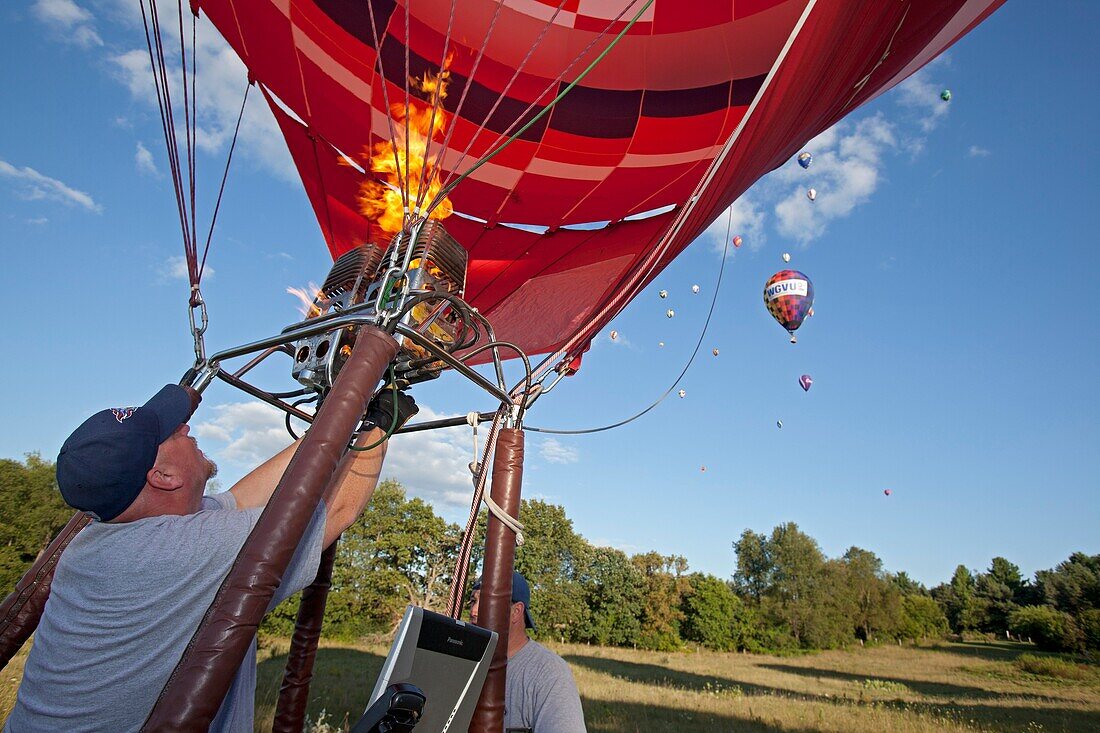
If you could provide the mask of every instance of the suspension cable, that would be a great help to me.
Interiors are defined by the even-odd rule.
[[[215,225],[223,195],[241,124],[251,86],[249,81],[246,85],[238,117],[231,142],[211,219],[210,225],[197,275],[201,280],[210,246]]]
[[[612,40],[604,50],[571,82],[560,92],[539,112],[495,148],[481,158],[454,180],[444,185],[428,207],[430,212],[460,183],[475,171],[495,157],[543,117],[570,91],[582,81],[610,52],[636,23],[655,0],[646,0],[645,4]],[[573,62],[558,76],[559,82],[573,65],[591,48],[597,39],[593,39]],[[636,0],[632,0],[608,27],[618,20]],[[513,127],[523,115],[519,115],[509,128]],[[528,112],[535,103],[528,106]]]

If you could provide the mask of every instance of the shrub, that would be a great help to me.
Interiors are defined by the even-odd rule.
[[[1013,610],[1009,617],[1010,630],[1021,636],[1030,638],[1041,649],[1052,651],[1078,651],[1082,645],[1081,633],[1071,616],[1050,606],[1024,606]]]
[[[1081,680],[1089,676],[1089,670],[1084,666],[1059,657],[1051,656],[1042,656],[1030,654],[1023,654],[1014,661],[1014,665],[1021,671],[1031,674],[1062,679]]]
[[[861,688],[871,691],[897,693],[904,693],[912,691],[905,684],[895,681],[870,678],[864,680],[861,684]]]
[[[1091,650],[1100,650],[1100,609],[1090,609],[1081,613],[1077,620],[1082,633],[1085,647]]]

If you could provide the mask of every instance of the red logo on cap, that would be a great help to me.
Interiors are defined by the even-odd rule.
[[[118,422],[121,423],[132,416],[135,410],[135,407],[127,407],[123,408],[111,408],[111,411]]]

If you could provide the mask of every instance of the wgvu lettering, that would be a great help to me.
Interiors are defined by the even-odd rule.
[[[780,297],[793,295],[804,296],[808,296],[808,281],[803,279],[792,279],[777,282],[766,288],[765,293],[765,297],[770,301]]]

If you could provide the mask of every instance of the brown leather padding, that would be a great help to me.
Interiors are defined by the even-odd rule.
[[[49,594],[55,568],[64,550],[75,535],[91,521],[85,513],[77,512],[42,553],[18,582],[15,588],[0,605],[0,669],[5,666],[35,630],[39,622]]]
[[[485,559],[479,598],[478,625],[498,633],[499,637],[480,698],[469,728],[470,733],[503,733],[509,621],[516,537],[514,532],[490,514],[487,525]],[[505,428],[500,431],[495,453],[490,497],[509,515],[518,518],[520,502],[524,453],[524,436],[522,430]]]
[[[302,733],[305,722],[305,717],[318,642],[322,628],[327,597],[330,588],[334,561],[339,540],[337,539],[322,553],[316,578],[302,593],[293,636],[272,727],[272,733]]]
[[[364,326],[348,359],[265,508],[146,720],[143,731],[207,731],[254,637],[259,624],[352,435],[367,406],[385,368],[396,355],[397,344],[393,337],[375,328]]]

